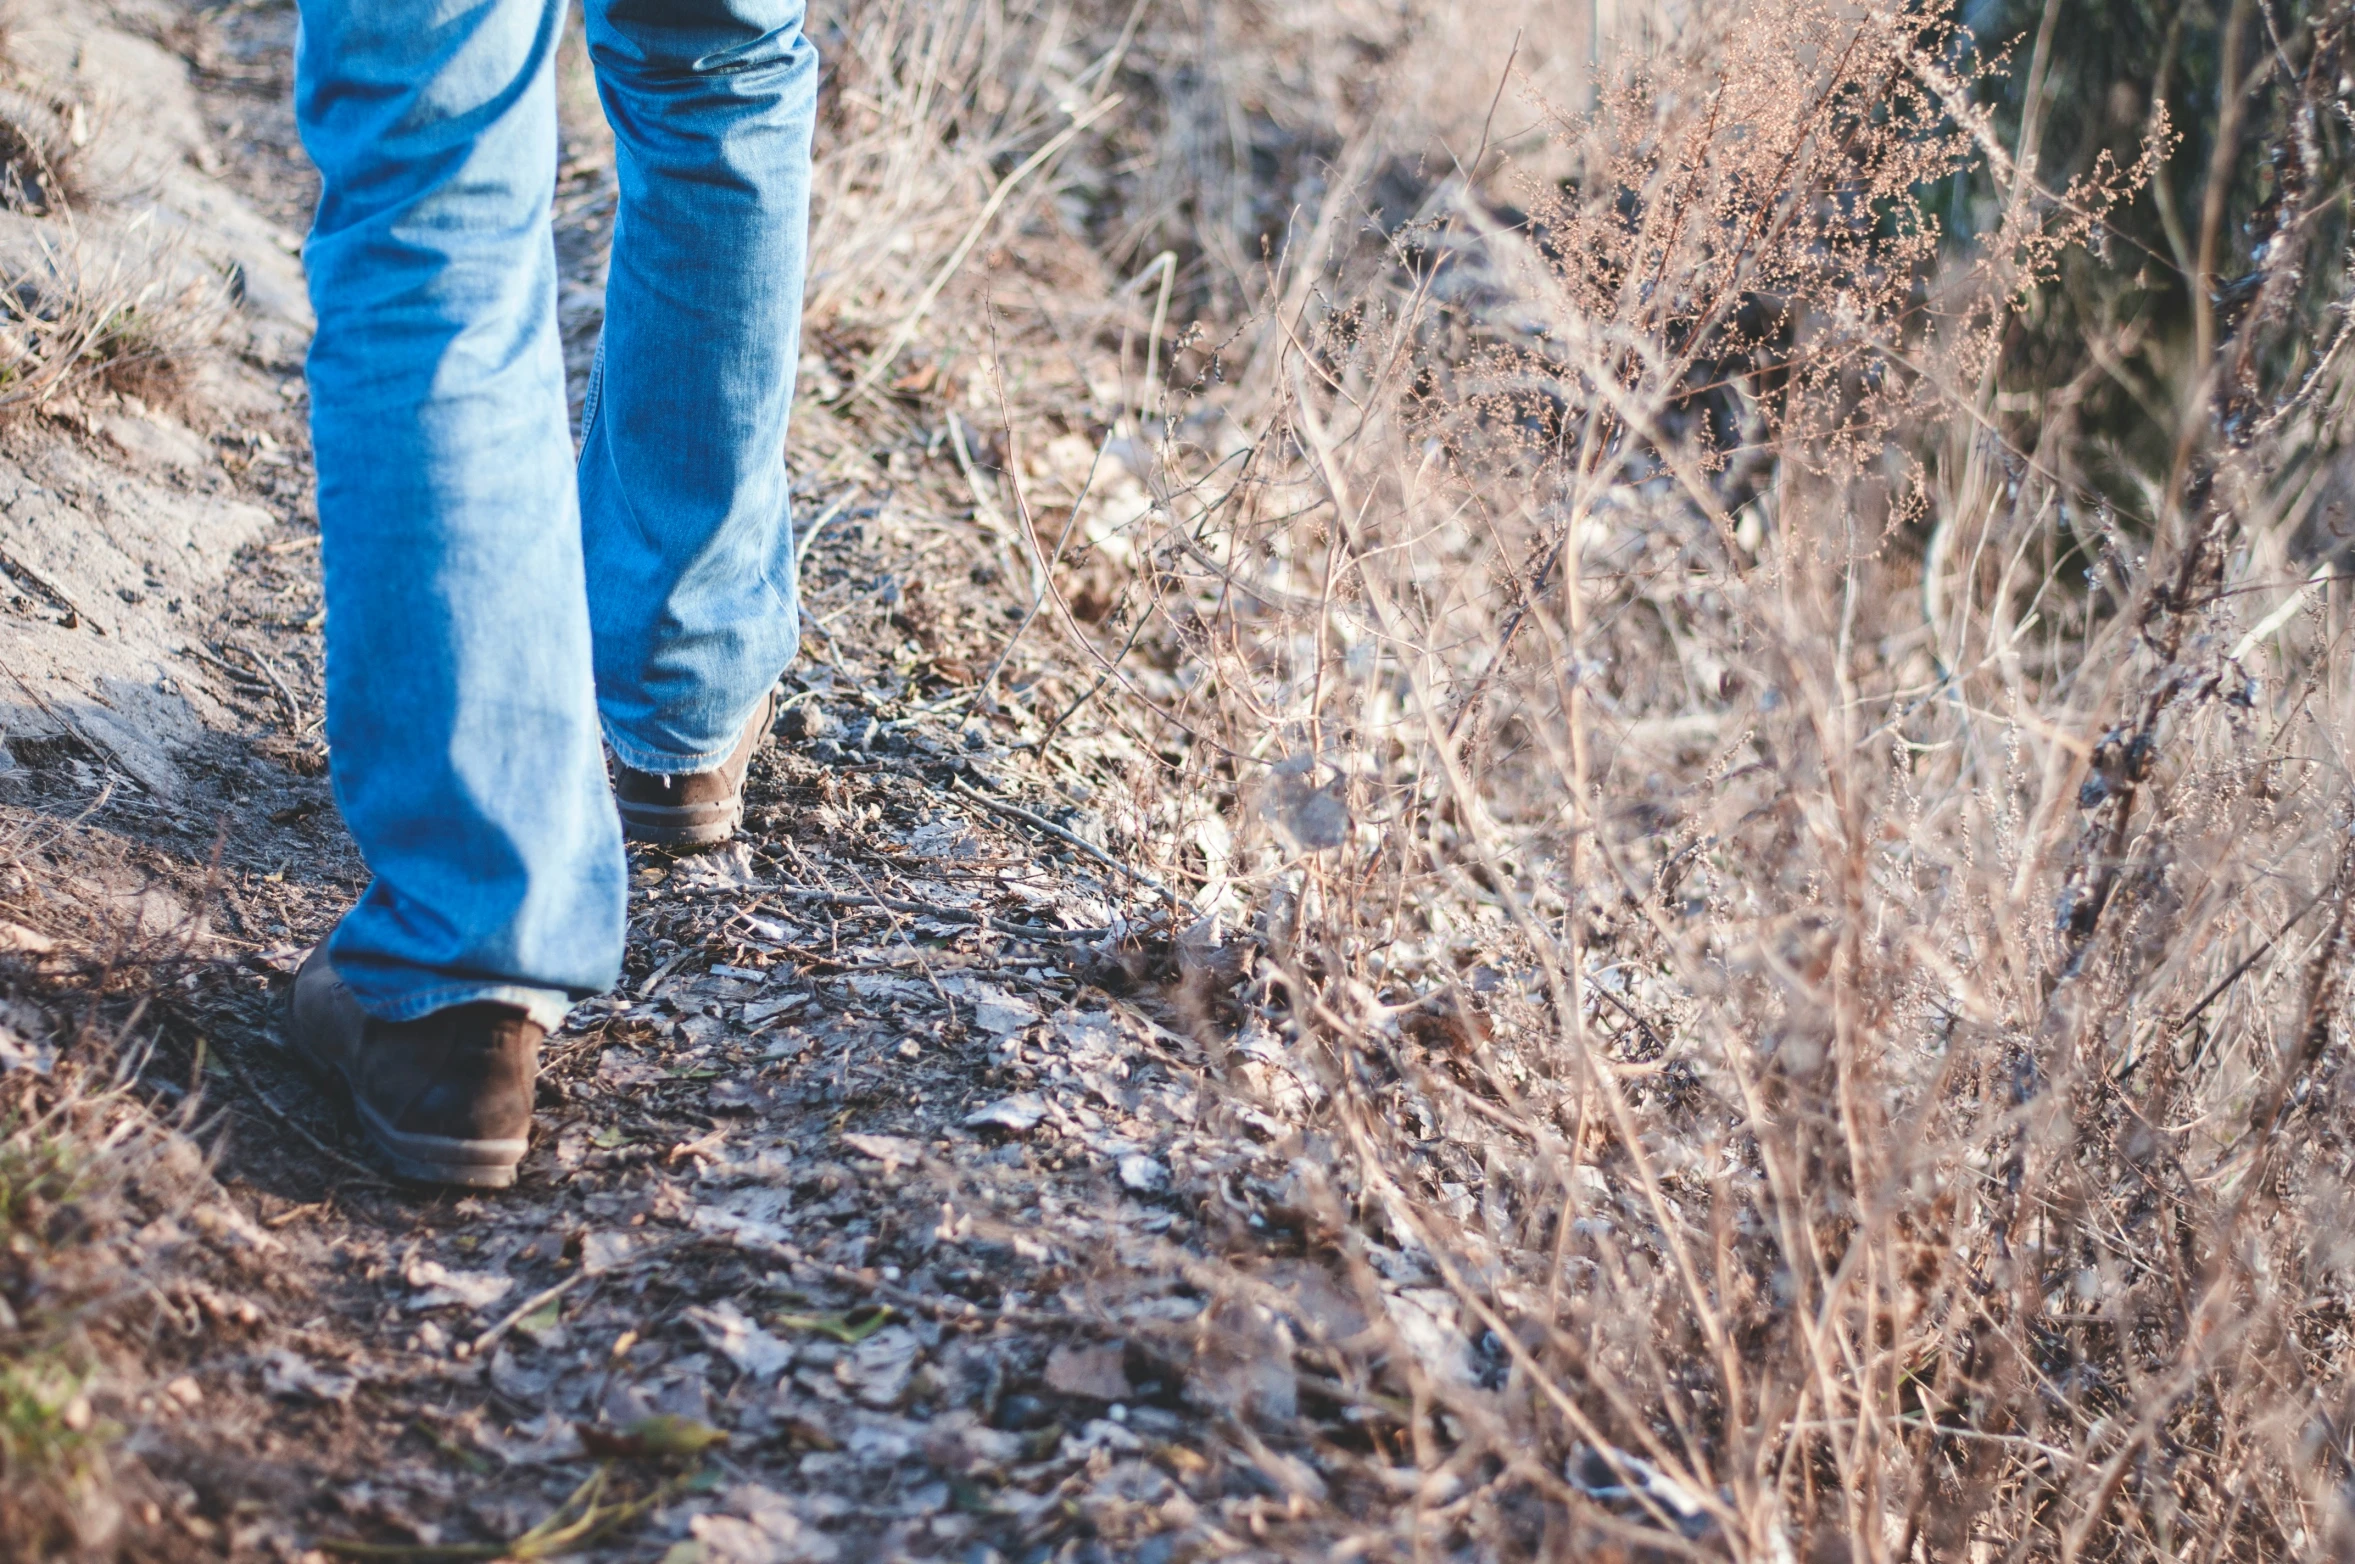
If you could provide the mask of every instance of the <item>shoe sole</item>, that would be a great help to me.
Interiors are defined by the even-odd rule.
[[[714,845],[731,839],[739,830],[744,812],[740,800],[724,808],[718,819],[710,818],[711,805],[681,807],[627,804],[619,806],[626,836],[630,840],[653,845],[678,846]]]
[[[339,1062],[321,1059],[302,1046],[290,1019],[282,1026],[291,1053],[314,1073],[338,1086],[352,1109],[371,1152],[388,1173],[404,1181],[476,1189],[504,1189],[514,1186],[527,1143],[512,1141],[467,1140],[403,1132],[387,1122],[363,1100]]]
[[[471,1141],[401,1132],[383,1121],[370,1106],[351,1093],[353,1106],[373,1150],[393,1175],[409,1181],[479,1189],[502,1189],[514,1186],[526,1145],[511,1141]]]

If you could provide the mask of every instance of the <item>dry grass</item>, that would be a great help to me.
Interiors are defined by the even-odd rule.
[[[39,410],[80,391],[123,393],[157,405],[170,405],[185,394],[194,365],[213,345],[227,306],[227,291],[215,279],[189,276],[170,253],[133,253],[93,243],[68,229],[27,247],[39,256],[20,265],[0,293],[0,416],[12,410]]]
[[[1030,223],[1033,242],[988,282],[1011,338],[971,377],[962,410],[1018,446],[1046,400],[1042,321],[1073,363],[1060,416],[1149,492],[1129,515],[996,446],[1009,487],[977,478],[983,517],[1012,516],[1069,671],[1032,692],[1100,691],[1081,724],[1135,737],[1139,839],[1248,945],[1243,984],[1196,999],[1279,1044],[1250,1066],[1295,1241],[1354,1279],[1372,1330],[1324,1357],[1355,1396],[1403,1393],[1412,1410],[1368,1424],[1357,1453],[1400,1503],[1332,1502],[1320,1525],[1374,1556],[2038,1559],[2347,1557],[2354,1410],[2347,1315],[2349,770],[2344,585],[2304,579],[2351,409],[2342,341],[2290,311],[2319,196],[2290,177],[2237,317],[2200,303],[2173,460],[2131,505],[2081,488],[2074,453],[2008,414],[2005,330],[2151,164],[2045,189],[2032,125],[2010,142],[1974,107],[1965,40],[1921,13],[1794,4],[1685,18],[1672,47],[1619,56],[1594,104],[1497,153],[1546,94],[1498,86],[1509,41],[1493,35],[1471,117],[1367,112],[1425,79],[1444,10],[1213,6],[1014,25],[990,6],[863,9],[841,112],[872,115],[831,197],[820,328],[924,319],[927,265]],[[2331,18],[2290,36],[2275,66],[2301,110],[2237,133],[2311,140],[2340,40]],[[1961,169],[1999,193],[1999,219],[1972,253],[1945,246],[1914,193]],[[1174,250],[1177,304],[1139,264]],[[1065,164],[1015,161],[1083,127]],[[2193,214],[2214,257],[2227,203]],[[1019,302],[1058,284],[1096,309]]]
[[[214,342],[231,304],[229,287],[184,255],[183,245],[142,233],[145,224],[133,213],[110,211],[79,175],[88,150],[107,130],[77,101],[42,91],[41,81],[18,70],[0,92],[0,415],[38,409],[83,390],[123,393],[164,404],[183,394],[192,368]],[[5,8],[0,8],[0,68],[7,67]]]

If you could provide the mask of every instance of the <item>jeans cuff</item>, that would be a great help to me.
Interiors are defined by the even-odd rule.
[[[607,745],[620,763],[636,771],[653,776],[674,777],[713,771],[721,767],[733,753],[738,739],[730,739],[722,748],[699,755],[682,756],[649,749],[632,742],[601,717],[600,722]]]
[[[396,998],[371,995],[350,984],[348,974],[345,982],[364,1011],[378,1019],[395,1023],[413,1021],[438,1011],[469,1003],[493,1003],[520,1008],[547,1032],[554,1033],[562,1026],[574,1002],[564,992],[520,985],[496,983],[451,983],[405,992]]]

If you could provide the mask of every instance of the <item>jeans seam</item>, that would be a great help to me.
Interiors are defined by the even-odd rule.
[[[586,459],[590,441],[602,401],[602,382],[605,341],[605,329],[601,320],[589,377],[585,388],[580,433],[580,456],[575,461]]]

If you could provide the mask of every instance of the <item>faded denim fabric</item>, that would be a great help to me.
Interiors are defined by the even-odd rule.
[[[803,0],[587,0],[586,37],[615,141],[620,192],[604,330],[577,462],[567,419],[550,214],[558,150],[554,71],[564,0],[301,0],[296,113],[324,186],[305,254],[318,326],[308,360],[326,593],[328,726],[336,798],[375,879],[329,946],[335,966],[370,1013],[397,1021],[476,999],[525,1004],[545,1023],[617,978],[625,924],[626,863],[600,742],[637,768],[672,775],[716,766],[799,647],[785,440],[798,348],[818,60],[802,34]]]

